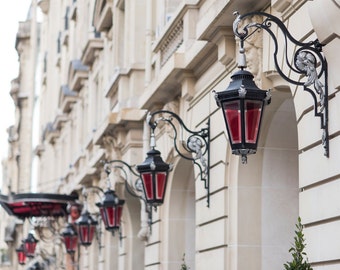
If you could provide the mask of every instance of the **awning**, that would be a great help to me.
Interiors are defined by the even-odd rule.
[[[78,197],[76,196],[65,195],[48,193],[24,193],[20,194],[15,194],[8,196],[0,194],[0,204],[6,211],[9,215],[13,215],[17,217],[22,219],[30,217],[46,217],[50,216],[54,217],[61,216],[65,216],[67,213],[66,208],[69,203],[74,203]]]

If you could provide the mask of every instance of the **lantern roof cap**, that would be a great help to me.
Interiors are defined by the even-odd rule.
[[[101,202],[96,203],[96,206],[99,207],[108,207],[118,205],[123,205],[125,202],[125,200],[121,200],[116,194],[114,190],[108,189],[104,192],[104,197],[103,197]]]
[[[241,87],[242,85],[248,92],[248,90],[252,91],[253,90],[258,91],[262,91],[255,83],[253,79],[254,79],[254,75],[250,72],[246,70],[242,69],[239,70],[232,74],[231,78],[232,80],[226,90],[227,91],[237,90],[238,91]]]
[[[24,252],[24,247],[22,243],[18,248],[15,249],[17,253],[18,252]]]
[[[28,234],[27,238],[23,240],[23,242],[28,243],[36,243],[40,241],[36,239],[32,233],[28,233]]]
[[[79,218],[75,221],[76,225],[97,225],[98,223],[98,221],[93,218],[88,211],[84,211]]]
[[[255,100],[265,100],[266,104],[269,104],[271,101],[270,96],[270,92],[260,89],[255,83],[253,79],[254,77],[252,73],[244,69],[240,69],[231,76],[232,80],[226,90],[219,92],[215,92],[215,99],[219,107],[221,107],[222,103],[231,100],[243,99],[243,98]]]
[[[151,170],[152,171],[169,171],[170,167],[170,165],[169,164],[164,162],[161,156],[161,153],[153,147],[147,152],[147,156],[143,163],[136,166],[139,173],[148,172]]]
[[[61,234],[64,236],[76,236],[77,234],[76,230],[75,229],[71,223],[67,223],[66,227],[62,230]]]

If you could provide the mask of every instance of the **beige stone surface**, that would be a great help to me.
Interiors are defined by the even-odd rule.
[[[102,228],[102,248],[99,253],[97,240],[87,249],[82,248],[79,264],[82,269],[155,270],[179,270],[185,253],[186,262],[191,270],[221,269],[226,270],[266,270],[281,269],[284,262],[289,259],[289,248],[293,240],[295,224],[299,215],[305,225],[308,258],[315,270],[332,270],[338,268],[339,187],[340,132],[338,92],[340,88],[339,25],[339,1],[265,0],[187,0],[41,1],[33,0],[32,19],[20,23],[16,46],[21,61],[18,78],[13,80],[10,91],[16,106],[16,120],[9,132],[9,152],[7,160],[3,163],[6,170],[2,192],[30,192],[33,180],[38,182],[36,189],[40,192],[67,193],[76,192],[81,195],[82,185],[97,185],[105,188],[105,173],[100,160],[120,159],[133,167],[143,161],[150,146],[150,126],[144,121],[148,111],[169,110],[179,115],[187,127],[193,131],[201,130],[210,119],[210,207],[207,207],[207,192],[199,175],[199,168],[176,152],[173,141],[174,135],[171,125],[165,125],[161,118],[156,118],[157,126],[155,131],[156,147],[161,153],[163,160],[174,165],[169,175],[164,204],[152,210],[151,235],[147,223],[143,202],[131,196],[113,175],[110,179],[118,194],[126,199],[120,241],[118,232],[114,238]],[[223,91],[228,87],[231,76],[237,69],[239,41],[232,33],[233,13],[236,9],[242,14],[257,10],[269,12],[281,18],[292,35],[302,43],[318,38],[324,45],[323,50],[328,62],[330,156],[325,158],[321,140],[320,119],[313,116],[313,98],[299,86],[286,82],[274,68],[274,44],[266,31],[256,32],[246,43],[246,54],[250,71],[254,73],[257,86],[264,89],[272,88],[272,102],[265,109],[257,153],[248,157],[248,164],[242,164],[239,156],[232,155],[221,108],[217,108],[213,91]],[[278,64],[291,79],[305,81],[305,77],[296,74],[285,64],[283,43],[284,39],[273,23],[272,28],[279,45]],[[61,245],[56,243],[57,269],[66,258]],[[30,225],[25,220],[23,229],[19,228],[14,244],[18,244]],[[287,49],[289,56],[288,62],[293,65],[293,54],[299,47],[290,44]],[[33,109],[40,109],[39,125],[33,128]],[[37,1],[43,12],[41,23],[35,24]],[[187,132],[177,129],[180,142],[186,142]],[[32,179],[32,161],[38,162],[36,179]],[[139,176],[128,173],[129,183],[133,183]],[[34,103],[36,89],[40,89],[39,103]],[[33,134],[39,137],[38,145],[32,145]]]

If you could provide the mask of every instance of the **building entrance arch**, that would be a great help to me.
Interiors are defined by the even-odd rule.
[[[237,201],[231,202],[231,218],[237,219],[231,222],[231,228],[232,238],[237,249],[236,254],[237,258],[233,265],[239,270],[253,269],[260,270],[281,269],[290,256],[288,251],[293,240],[295,226],[299,213],[298,149],[297,127],[294,104],[290,89],[288,88],[272,91],[272,104],[267,106],[263,121],[260,140],[257,153],[248,157],[248,165],[238,164],[237,179],[231,180],[231,189],[234,195],[230,197]]]
[[[185,254],[185,261],[191,270],[195,270],[195,188],[195,184],[193,163],[190,161],[179,157],[174,164],[174,168],[168,183],[166,201],[162,207],[162,223],[164,244],[162,249],[163,251],[163,261],[165,270],[178,270],[183,262],[183,257]]]

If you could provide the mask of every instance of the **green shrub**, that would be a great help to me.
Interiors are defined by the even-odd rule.
[[[312,270],[312,268],[309,262],[308,261],[306,253],[304,252],[305,246],[306,248],[305,240],[303,232],[303,226],[301,223],[301,219],[299,216],[298,221],[297,225],[296,223],[296,228],[294,240],[295,242],[294,244],[289,250],[292,256],[292,261],[284,264],[285,270]]]
[[[182,260],[183,262],[181,265],[181,266],[180,270],[188,270],[191,268],[187,266],[185,260],[185,254],[184,252]]]

